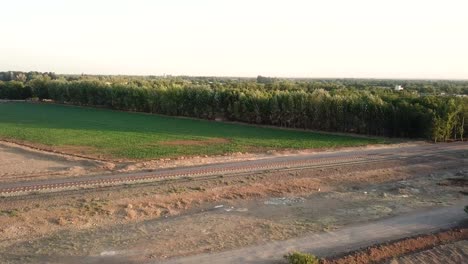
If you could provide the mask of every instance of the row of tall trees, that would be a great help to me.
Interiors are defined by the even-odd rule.
[[[285,127],[356,133],[362,134],[397,137],[421,137],[430,138],[435,141],[443,141],[462,138],[466,136],[468,98],[453,96],[420,96],[412,93],[378,89],[359,89],[343,87],[336,89],[311,88],[298,84],[288,83],[289,88],[285,88],[284,83],[268,83],[268,86],[254,82],[211,83],[199,84],[182,80],[171,81],[145,80],[130,80],[113,83],[97,79],[75,80],[58,79],[54,80],[44,76],[25,83],[16,81],[0,82],[0,98],[19,99],[35,96],[41,99],[50,99],[63,103],[70,103],[79,105],[102,106],[115,109],[210,119],[220,119]]]
[[[6,82],[0,81],[0,99],[11,99],[13,100],[24,99],[32,97],[32,91],[31,86],[26,86],[23,82],[17,81],[10,81]]]

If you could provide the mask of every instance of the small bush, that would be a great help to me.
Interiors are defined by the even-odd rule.
[[[17,209],[13,209],[11,210],[4,210],[0,211],[0,215],[2,216],[15,217],[19,215],[19,211]]]
[[[319,264],[319,259],[313,255],[299,252],[295,252],[285,255],[284,257],[288,262],[290,264]]]

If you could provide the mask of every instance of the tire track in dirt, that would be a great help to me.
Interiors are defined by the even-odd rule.
[[[403,237],[408,237],[450,228],[458,226],[460,222],[466,219],[466,214],[463,210],[463,206],[468,202],[466,198],[452,206],[443,208],[422,211],[364,224],[348,227],[337,231],[320,233],[283,241],[272,242],[267,244],[212,254],[204,254],[186,257],[175,258],[165,261],[158,261],[152,263],[179,264],[206,264],[210,263],[227,264],[235,263],[256,264],[278,263],[287,252],[295,251],[308,252],[320,256],[328,256],[348,252],[380,243],[399,239]]]

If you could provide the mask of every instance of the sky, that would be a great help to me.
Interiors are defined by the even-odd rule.
[[[57,73],[96,74],[233,76],[252,76],[332,78],[412,78],[435,79],[468,79],[468,1],[462,0],[250,0],[17,0],[0,0],[0,23],[2,29],[0,40],[0,71],[14,70],[27,71],[52,71]]]

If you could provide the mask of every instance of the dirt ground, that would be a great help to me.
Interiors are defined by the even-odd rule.
[[[462,242],[468,242],[468,228],[456,228],[452,230],[444,231],[433,234],[422,235],[412,238],[408,238],[397,241],[374,246],[334,259],[325,259],[321,260],[321,264],[357,264],[378,263],[385,262],[390,264],[407,263],[463,263],[455,260],[463,260],[463,255],[467,256],[468,251],[467,244]],[[444,247],[443,244],[450,244]]]
[[[466,187],[462,184],[468,176],[465,156],[444,155],[416,158],[404,161],[384,161],[380,163],[321,169],[311,169],[289,172],[269,172],[240,176],[218,177],[207,179],[188,178],[133,186],[128,185],[92,190],[71,191],[59,194],[40,194],[24,197],[3,197],[0,201],[0,257],[7,263],[33,263],[42,262],[55,263],[72,262],[73,258],[108,256],[117,256],[126,263],[137,263],[193,254],[226,250],[296,237],[306,233],[337,229],[344,226],[402,214],[418,209],[449,205],[461,198]]]
[[[466,263],[468,259],[468,240],[464,240],[448,244],[437,246],[431,249],[426,250],[412,254],[397,258],[391,260],[386,263],[391,264],[421,264],[434,263],[453,264],[457,264]]]
[[[64,155],[56,154],[24,147],[14,144],[6,142],[0,142],[0,182],[36,179],[43,178],[71,176],[76,176],[103,171],[109,169],[109,164],[103,162]]]

